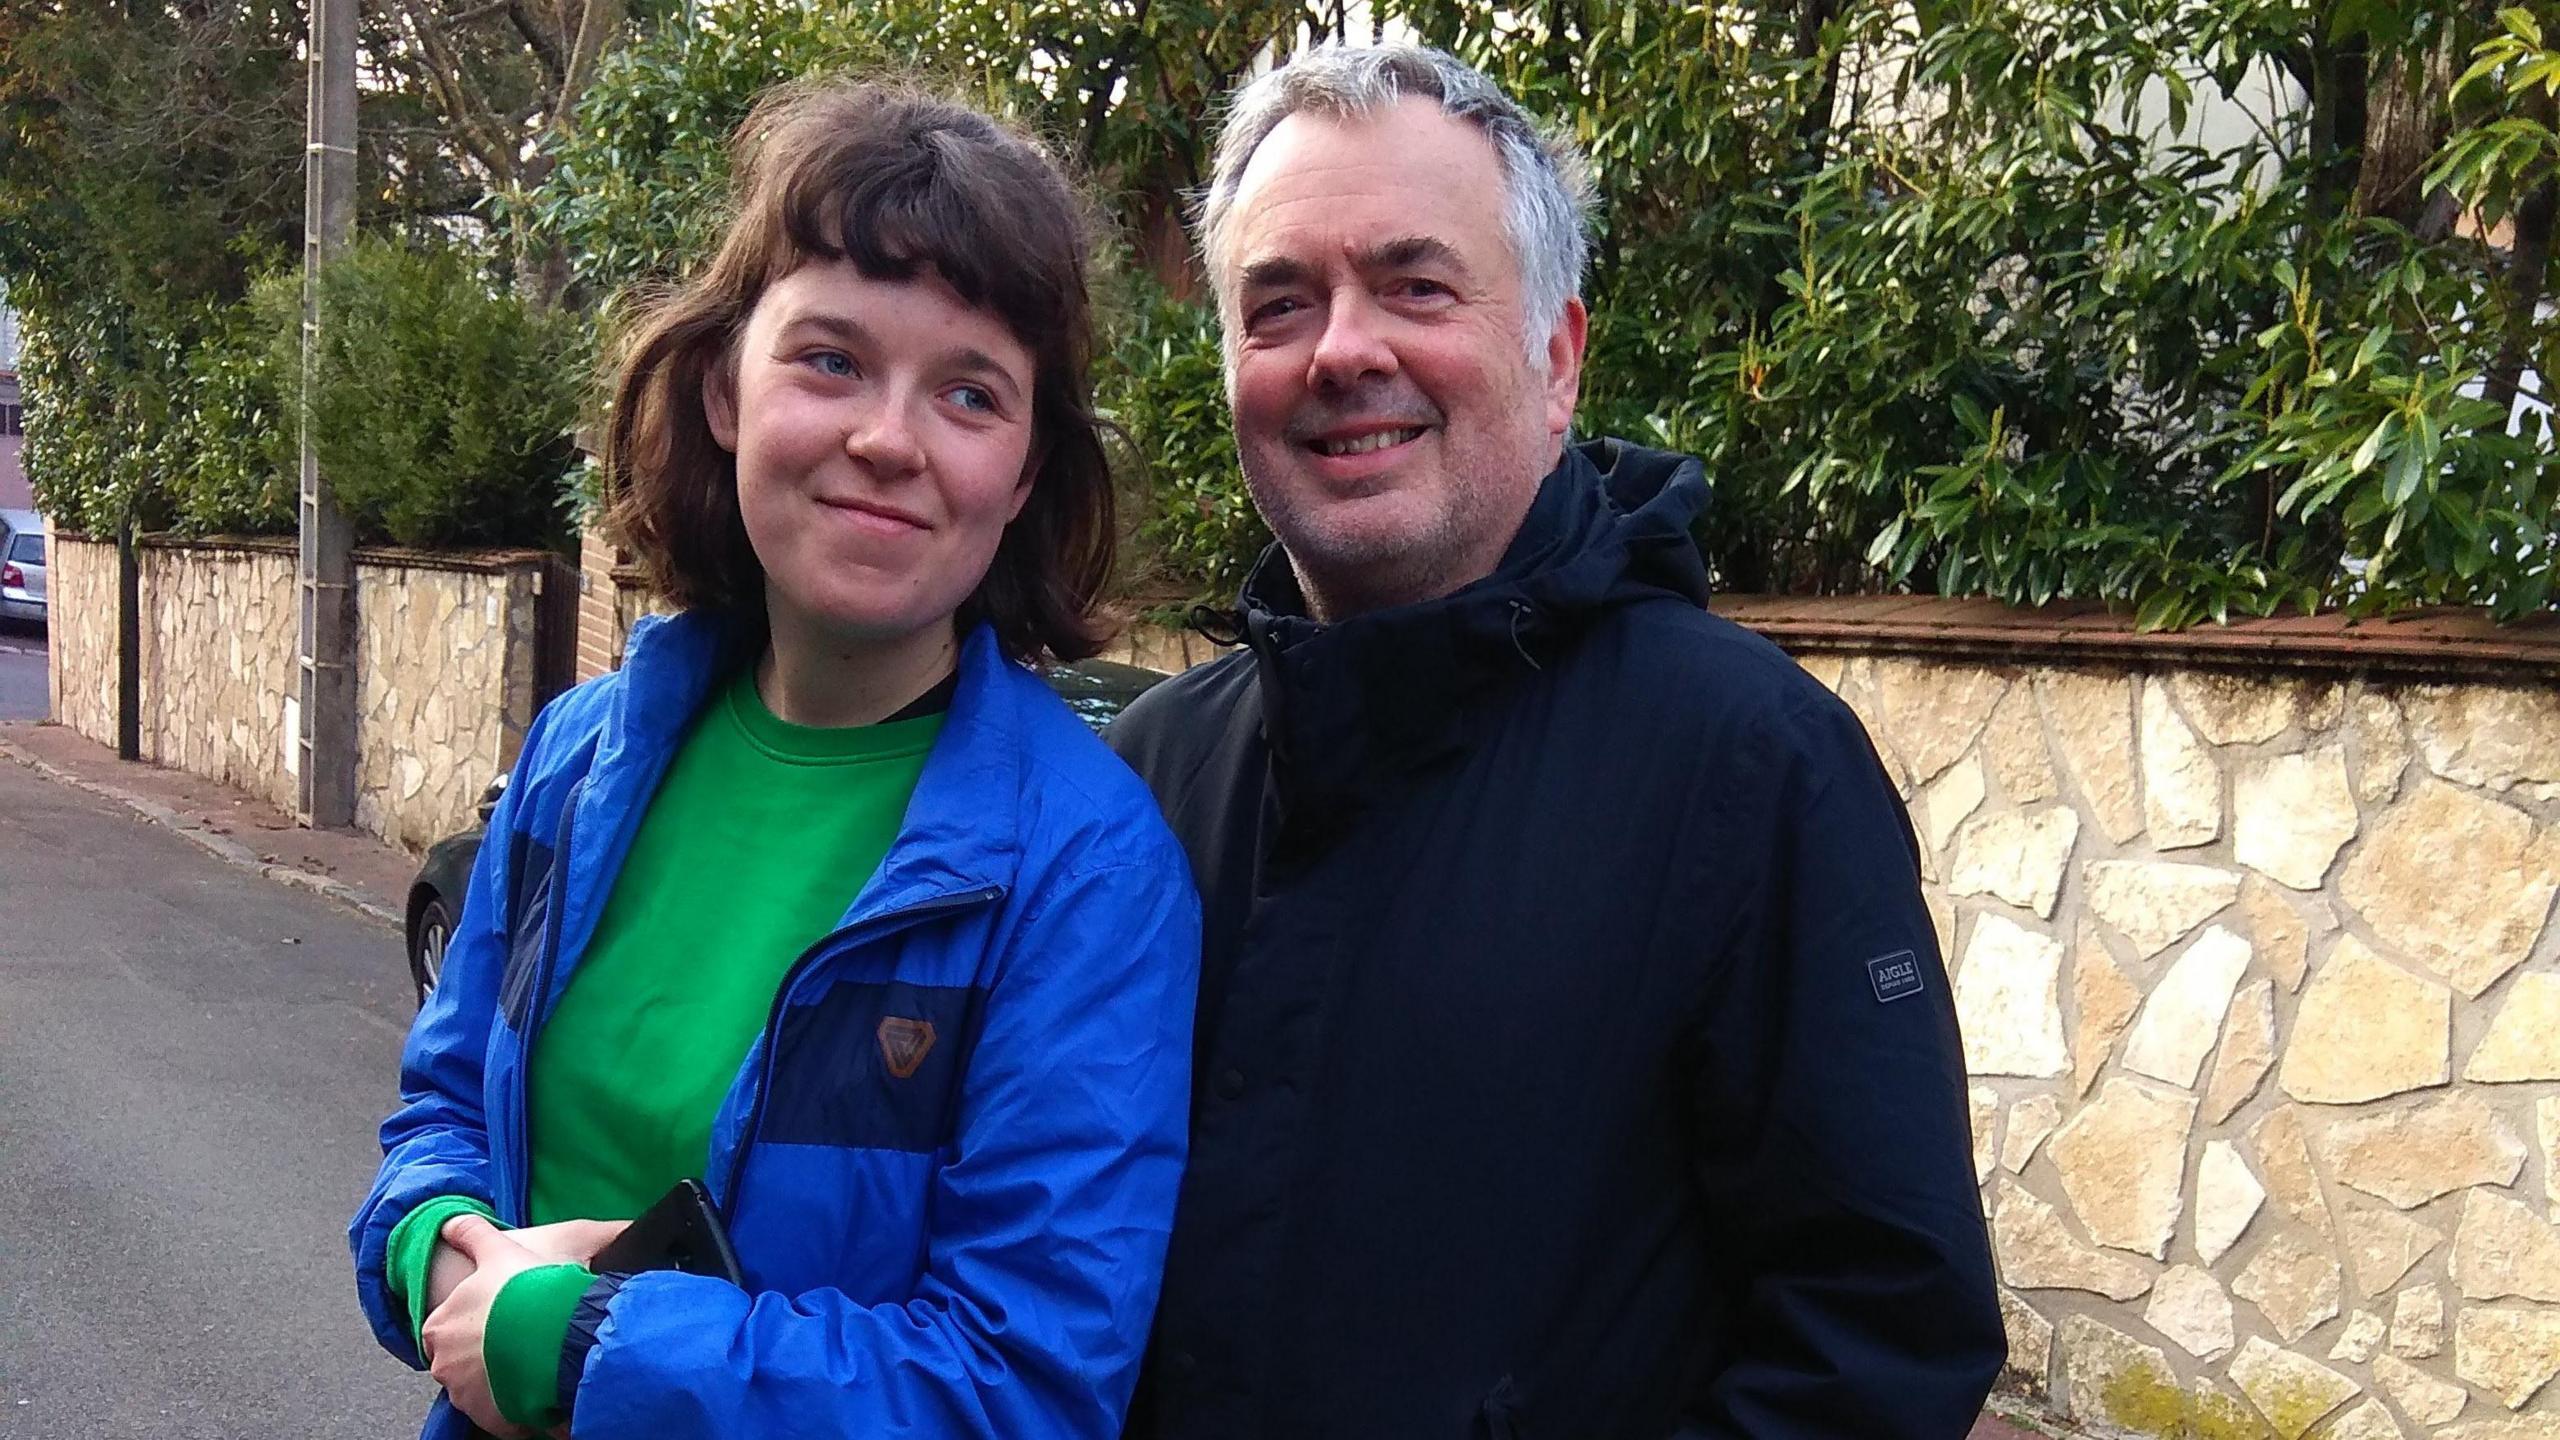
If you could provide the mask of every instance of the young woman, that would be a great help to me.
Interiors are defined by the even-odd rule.
[[[616,523],[677,615],[636,626],[621,671],[565,694],[534,725],[475,871],[443,979],[410,1034],[380,1177],[350,1229],[362,1301],[381,1343],[446,1386],[425,1430],[672,1439],[794,1435],[1116,1437],[1148,1329],[1183,1155],[1198,916],[1185,864],[1144,790],[1024,664],[1092,653],[1089,610],[1112,558],[1111,482],[1090,406],[1086,233],[1071,188],[1033,145],[969,109],[901,90],[835,83],[769,96],[740,133],[736,218],[709,268],[649,314],[623,360],[605,458]],[[704,1181],[735,1243],[747,1284],[663,1270],[600,1275],[587,1264],[626,1222],[687,1176]]]

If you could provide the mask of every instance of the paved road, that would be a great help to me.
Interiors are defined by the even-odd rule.
[[[227,866],[120,809],[0,760],[0,1436],[13,1440],[211,1440],[252,1435],[378,1440],[412,1434],[433,1390],[373,1346],[354,1305],[342,1227],[374,1169],[373,1127],[388,1104],[408,1003],[391,932],[327,902]]]
[[[0,622],[0,721],[48,719],[50,715],[45,632],[10,622]]]

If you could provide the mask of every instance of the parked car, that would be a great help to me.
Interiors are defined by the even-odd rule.
[[[508,781],[502,772],[482,794],[476,806],[480,824],[431,846],[414,879],[406,904],[406,949],[410,975],[421,1005],[440,978],[446,950],[462,908],[463,896],[492,812]],[[1098,731],[1142,692],[1166,676],[1158,672],[1108,661],[1090,660],[1045,671],[1044,678],[1090,726]]]
[[[28,622],[41,626],[47,622],[46,533],[44,518],[33,510],[0,510],[0,619]]]

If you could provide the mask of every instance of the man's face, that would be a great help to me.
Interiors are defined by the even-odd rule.
[[[1471,123],[1448,116],[1430,99],[1406,99],[1363,120],[1295,113],[1274,129],[1247,164],[1236,197],[1231,247],[1219,260],[1229,342],[1229,386],[1243,468],[1255,502],[1289,553],[1316,615],[1325,619],[1444,595],[1492,571],[1555,458],[1576,397],[1585,321],[1577,300],[1533,348],[1525,331],[1522,276],[1503,224],[1505,183],[1495,149]]]

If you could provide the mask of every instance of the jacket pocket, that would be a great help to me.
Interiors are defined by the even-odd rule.
[[[1506,1374],[1492,1389],[1481,1404],[1476,1432],[1484,1440],[1527,1440],[1527,1432],[1522,1424],[1520,1392],[1512,1377]]]
[[[961,1094],[983,1016],[986,994],[982,988],[929,986],[900,982],[840,981],[814,1002],[791,1009],[780,1023],[761,1139],[777,1143],[934,1153],[955,1138]]]

